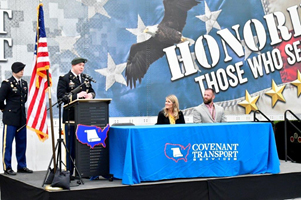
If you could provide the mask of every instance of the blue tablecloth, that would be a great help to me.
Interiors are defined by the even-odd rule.
[[[233,176],[245,174],[280,173],[280,166],[272,127],[270,123],[258,123],[248,122],[246,123],[229,123],[207,124],[160,125],[146,126],[116,126],[110,127],[109,134],[110,172],[116,178],[122,179],[122,183],[129,185],[139,183],[142,181],[154,181],[166,179],[202,177],[218,177]]]

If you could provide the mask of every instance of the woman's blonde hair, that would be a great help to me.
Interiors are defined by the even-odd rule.
[[[179,117],[179,103],[177,97],[174,95],[170,95],[165,98],[168,99],[173,103],[172,109],[172,112],[174,116],[174,117],[176,121]],[[167,117],[168,117],[168,111],[165,106],[163,110],[164,112],[164,116]]]

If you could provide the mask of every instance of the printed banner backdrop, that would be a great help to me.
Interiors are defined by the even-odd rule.
[[[202,1],[189,7],[191,0],[184,0],[169,5],[170,0],[63,0],[44,0],[44,15],[53,80],[52,95],[53,105],[56,100],[56,90],[58,77],[68,72],[71,68],[71,60],[78,56],[88,58],[84,72],[93,77],[98,83],[91,83],[96,92],[96,98],[113,98],[110,107],[110,117],[146,116],[156,116],[164,106],[166,95],[175,94],[178,98],[185,115],[191,114],[191,108],[203,102],[202,94],[207,86],[214,88],[217,93],[215,101],[224,107],[227,115],[248,114],[254,110],[258,109],[269,115],[282,115],[285,110],[289,109],[296,113],[301,113],[300,107],[294,107],[299,101],[301,78],[297,75],[301,67],[300,50],[300,2],[296,0],[279,1],[275,0],[246,0],[242,1],[230,0]],[[2,0],[0,4],[0,81],[10,77],[12,62],[19,61],[26,63],[24,80],[29,81],[31,76],[35,36],[37,1]],[[142,64],[140,68],[134,64],[126,66],[132,45],[150,39],[150,35],[142,31],[147,27],[155,25],[161,22],[166,13],[166,20],[172,20],[166,26],[175,23],[183,23],[182,35],[195,41],[190,47],[187,43],[163,45],[167,38],[158,43],[152,40],[150,44],[140,47],[144,54],[140,57]],[[137,81],[132,82],[132,88],[126,78],[137,77]],[[152,59],[155,53],[163,55]],[[54,115],[58,117],[58,111],[54,108]],[[169,8],[179,4],[179,9]],[[276,26],[283,23],[282,29]],[[169,11],[178,11],[178,15]],[[183,13],[187,13],[187,19]]]

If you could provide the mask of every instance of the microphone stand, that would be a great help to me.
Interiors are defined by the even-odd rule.
[[[85,184],[83,183],[81,175],[76,166],[73,159],[72,158],[69,150],[70,148],[70,140],[69,143],[69,149],[67,148],[65,143],[63,139],[61,137],[62,132],[61,121],[61,106],[64,101],[62,100],[66,100],[69,99],[72,94],[76,94],[80,89],[80,87],[86,82],[84,82],[74,89],[68,94],[65,95],[61,98],[54,104],[53,103],[52,107],[58,104],[59,112],[59,139],[57,139],[57,143],[55,149],[55,151],[58,150],[57,159],[57,164],[60,163],[60,167],[59,168],[61,173],[62,166],[61,151],[61,143],[64,145],[67,155],[69,155],[69,158],[67,162],[69,162],[69,167],[70,165],[70,161],[72,162],[79,176],[80,182],[80,183]],[[46,175],[44,179],[42,187],[43,187],[45,183],[49,173],[50,173],[51,168],[50,168],[53,158],[50,161]],[[68,123],[68,128],[69,136],[67,137],[70,137],[70,120]],[[69,103],[66,105],[69,105],[70,101]],[[46,109],[49,110],[50,108]],[[22,128],[21,126],[20,131]],[[70,176],[71,178],[71,173]]]
[[[80,89],[80,87],[84,84],[85,84],[86,81],[88,81],[88,79],[85,80],[85,81],[78,86],[74,89],[68,94],[67,94],[60,99],[54,104],[51,106],[53,107],[57,104],[58,104],[66,98],[70,99],[69,98],[72,94],[77,93]],[[18,132],[26,126],[26,124],[23,125],[23,126],[18,129],[17,128],[17,132]],[[50,108],[47,109],[47,110],[48,111]],[[68,105],[70,103],[69,101]]]
[[[67,98],[68,104],[65,105],[67,106],[72,102],[70,101],[69,100],[71,95],[76,94],[80,91],[81,87],[89,80],[84,80],[80,85],[75,88],[68,94],[63,97],[63,98]],[[71,151],[69,151],[67,151],[68,155],[70,156],[66,156],[70,158],[67,160],[69,168],[71,165],[72,164],[70,163],[71,161],[79,177],[81,183],[82,182],[83,184],[79,170],[78,170],[76,165],[71,155]],[[67,111],[68,121],[68,125],[67,123],[68,129],[68,133],[66,133],[68,138],[69,143],[68,146],[69,150],[70,150],[71,146],[71,142],[72,142],[70,138],[71,138],[70,133],[71,126],[70,125],[70,117],[69,113],[70,109],[69,107]],[[71,181],[72,174],[70,174],[70,179]],[[75,145],[73,145],[74,147],[75,149]],[[74,128],[75,130],[75,127]]]

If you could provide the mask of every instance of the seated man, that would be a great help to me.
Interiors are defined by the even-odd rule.
[[[211,123],[226,122],[226,118],[224,114],[224,108],[213,103],[213,101],[215,97],[215,93],[213,89],[209,88],[207,88],[204,93],[204,98],[203,96],[204,102],[198,106],[194,108],[193,113],[193,122],[196,123]]]

